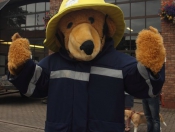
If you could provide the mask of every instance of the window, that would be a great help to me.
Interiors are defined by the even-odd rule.
[[[115,0],[105,0],[105,2],[110,3],[115,3],[117,1]]]
[[[126,34],[130,34],[130,32],[132,32],[130,24],[130,20],[125,20],[125,26],[126,24],[125,28],[126,26],[125,33]]]
[[[156,28],[160,31],[161,29],[161,23],[160,18],[147,18],[146,21],[146,28],[149,28],[149,26],[152,26]]]
[[[116,0],[115,3],[116,4],[121,8],[124,14],[125,21],[126,27],[124,35],[121,41],[116,49],[126,53],[128,53],[133,56],[135,56],[135,51],[136,47],[135,42],[137,36],[140,31],[151,26],[155,27],[156,28],[160,31],[161,26],[161,22],[159,17],[158,15],[158,11],[160,7],[160,0]]]
[[[46,11],[50,10],[50,2],[46,2]]]
[[[160,0],[155,0],[151,1],[147,1],[146,4],[146,15],[158,15],[158,11],[159,11],[161,3],[160,4]]]
[[[43,25],[44,21],[43,22],[43,17],[45,17],[45,13],[40,13],[36,14],[36,20],[35,18],[36,22],[35,25]]]
[[[23,37],[29,39],[32,55],[35,60],[39,61],[43,58],[48,55],[48,49],[43,46],[43,42],[45,38],[45,27],[43,19],[44,15],[45,17],[45,12],[50,10],[50,2],[40,2],[40,0],[36,0],[35,2],[37,3],[31,3],[31,1],[24,1],[27,2],[23,5],[21,5],[21,3],[16,2],[15,4],[7,5],[1,10],[0,11],[0,50],[0,55],[4,53],[3,59],[1,55],[0,60],[0,74],[5,74],[5,72],[7,68],[7,62],[4,61],[4,56],[6,61],[10,42],[11,44],[11,38],[13,34],[17,32]]]
[[[130,5],[128,4],[119,4],[118,6],[120,7],[124,14],[124,17],[129,17],[130,15]]]
[[[134,16],[144,16],[145,14],[145,2],[139,2],[135,3],[131,3],[131,14],[132,18]]]
[[[131,21],[131,25],[132,33],[137,33],[141,31],[141,30],[145,28],[145,19],[132,19]]]
[[[36,12],[46,11],[45,10],[45,5],[46,7],[45,2],[39,2],[41,3],[36,3]]]
[[[116,2],[129,2],[131,0],[116,0]]]
[[[33,15],[27,15],[26,18],[26,26],[34,26],[35,24],[35,14],[31,14]]]
[[[35,3],[31,4],[28,4],[27,7],[27,12],[30,13],[35,13]]]
[[[26,5],[18,7],[20,8],[24,11],[26,11],[26,7],[27,9]]]

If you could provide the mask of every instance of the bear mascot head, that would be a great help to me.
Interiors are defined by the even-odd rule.
[[[46,30],[46,38],[43,44],[54,53],[44,58],[36,65],[31,59],[30,44],[27,38],[23,38],[17,33],[12,36],[12,43],[9,49],[8,58],[8,66],[9,72],[8,79],[26,96],[38,98],[48,97],[47,106],[47,116],[45,130],[47,132],[103,132],[124,132],[124,93],[126,92],[135,97],[140,98],[149,98],[157,96],[160,92],[165,79],[164,58],[165,60],[165,49],[163,45],[163,39],[158,30],[152,27],[148,29],[143,29],[138,35],[136,42],[136,58],[120,52],[114,49],[119,43],[124,34],[125,26],[124,17],[121,10],[118,6],[104,2],[104,0],[63,0],[58,13],[49,20]]]
[[[69,1],[63,1],[60,8],[59,12],[49,21],[47,28],[46,35],[46,39],[44,43],[48,48],[55,52],[59,51],[59,48],[62,47],[66,49],[70,54],[70,56],[76,59],[84,61],[89,61],[95,58],[97,54],[101,51],[104,45],[106,39],[113,38],[114,40],[115,47],[117,46],[123,36],[125,25],[122,11],[117,6],[110,4],[106,3],[102,0],[91,1],[71,0]]]

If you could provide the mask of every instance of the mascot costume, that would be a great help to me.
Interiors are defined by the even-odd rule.
[[[49,22],[46,29],[46,38],[44,42],[45,46],[55,53],[46,57],[36,64],[30,59],[31,54],[29,46],[29,42],[26,38],[22,38],[17,32],[12,36],[12,43],[9,49],[8,58],[8,66],[9,72],[8,79],[25,95],[30,97],[39,98],[48,97],[47,104],[47,117],[45,127],[45,132],[123,132],[125,127],[124,122],[124,91],[137,98],[146,98],[153,97],[160,93],[162,87],[165,80],[165,70],[164,66],[165,54],[165,49],[163,45],[163,40],[157,29],[152,27],[142,30],[138,35],[136,42],[136,58],[120,52],[115,49],[124,34],[125,26],[123,14],[121,10],[118,6],[104,2],[104,0],[63,0],[60,8],[58,12]]]

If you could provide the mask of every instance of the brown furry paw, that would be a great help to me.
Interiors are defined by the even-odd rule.
[[[13,75],[17,75],[19,73],[23,66],[25,62],[29,59],[30,59],[31,56],[30,47],[29,41],[27,39],[23,38],[17,33],[15,33],[12,37],[12,43],[9,48],[8,57],[8,68],[9,72]]]
[[[140,62],[145,66],[151,70],[154,74],[157,74],[160,70],[162,67],[165,60],[166,53],[165,50],[163,43],[163,39],[161,35],[159,33],[157,29],[150,26],[149,29],[150,30],[143,30],[140,32],[139,33],[136,42],[137,49],[136,50],[136,59]]]

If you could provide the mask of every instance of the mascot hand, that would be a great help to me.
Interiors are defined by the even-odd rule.
[[[136,53],[136,59],[146,67],[150,69],[153,73],[155,75],[160,71],[164,63],[166,54],[165,49],[163,43],[163,39],[161,35],[159,34],[158,30],[150,26],[149,29],[150,30],[142,30],[138,35],[136,42],[136,48],[137,46]]]
[[[17,33],[15,33],[12,37],[12,43],[9,48],[8,57],[8,69],[10,73],[10,74],[14,75],[18,75],[26,61],[31,58],[30,45],[28,40],[24,38],[23,38]]]

